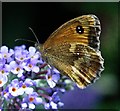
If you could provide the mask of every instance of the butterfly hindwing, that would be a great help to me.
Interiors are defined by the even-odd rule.
[[[54,46],[48,50],[47,50],[48,52],[47,53],[49,57],[47,60],[48,63],[58,69],[61,73],[62,74],[66,75],[72,79],[80,88],[84,88],[88,85],[94,81],[99,77],[99,73],[103,70],[103,60],[101,56],[99,51],[97,52],[92,48],[91,48],[88,46],[83,45],[79,44],[70,44],[65,43],[61,44],[56,46],[58,47]]]

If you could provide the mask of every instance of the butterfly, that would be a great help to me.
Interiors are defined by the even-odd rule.
[[[69,21],[65,23],[52,33],[49,37],[45,42],[44,44],[40,44],[38,43],[37,42],[36,47],[40,52],[41,54],[43,59],[50,65],[55,67],[56,69],[60,71],[61,74],[68,76],[71,80],[75,82],[79,88],[83,89],[89,85],[90,84],[96,81],[99,77],[104,68],[103,63],[104,63],[104,59],[102,58],[101,53],[99,50],[99,46],[100,42],[99,37],[101,32],[101,28],[99,19],[94,15],[90,14],[91,15],[86,15],[80,16]]]

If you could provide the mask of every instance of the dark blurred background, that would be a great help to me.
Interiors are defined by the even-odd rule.
[[[118,3],[93,3],[95,2],[87,3],[81,3],[83,2],[75,3],[48,3],[36,2],[38,3],[30,2],[22,3],[4,2],[2,5],[2,18],[3,22],[2,23],[3,39],[2,43],[10,48],[12,48],[15,46],[25,44],[28,48],[31,44],[32,46],[35,44],[23,41],[15,42],[14,40],[17,38],[22,38],[31,40],[36,41],[36,40],[32,33],[28,28],[29,26],[33,29],[37,36],[40,42],[41,43],[45,43],[44,42],[52,32],[65,22],[71,19],[82,15],[89,14],[95,14],[99,18],[101,22],[102,32],[100,37],[101,43],[101,52],[105,62],[104,67],[105,65],[105,70],[102,72],[101,77],[96,83],[83,90],[80,89],[76,87],[75,90],[67,92],[62,96],[62,100],[65,104],[63,108],[72,109],[120,109],[120,103],[118,93],[119,82],[118,77]]]

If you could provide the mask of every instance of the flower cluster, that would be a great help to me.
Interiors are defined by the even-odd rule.
[[[27,50],[25,45],[20,46],[17,46],[13,49],[8,49],[8,47],[4,46],[3,45],[0,49],[0,90],[1,88],[0,97],[0,108],[3,109],[7,108],[10,109],[19,109],[17,110],[26,109],[24,110],[29,109],[29,110],[36,109],[57,109],[63,106],[64,102],[63,104],[60,99],[59,94],[62,93],[62,94],[68,90],[69,90],[73,89],[73,85],[71,81],[64,76],[60,75],[59,71],[52,67],[48,67],[47,63],[41,58],[41,55],[39,51],[37,51],[35,47],[31,47]]]

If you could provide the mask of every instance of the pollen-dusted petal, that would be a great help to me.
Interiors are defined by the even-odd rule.
[[[10,87],[9,88],[9,93],[13,96],[18,96],[17,90],[18,92],[18,87],[12,86]]]
[[[14,74],[18,74],[18,73],[20,69],[18,68],[14,69],[13,69],[10,71]]]
[[[6,72],[4,70],[0,70],[0,73],[3,74]]]
[[[16,88],[13,87],[12,90],[14,92],[16,92]]]
[[[7,58],[7,54],[3,54],[3,57],[6,58]]]
[[[35,98],[31,96],[30,98],[29,96],[29,102],[33,102]]]
[[[28,64],[28,67],[31,68],[34,66],[32,64]]]
[[[22,86],[23,90],[24,89],[27,87],[24,83]]]
[[[0,85],[3,83],[0,79]]]

